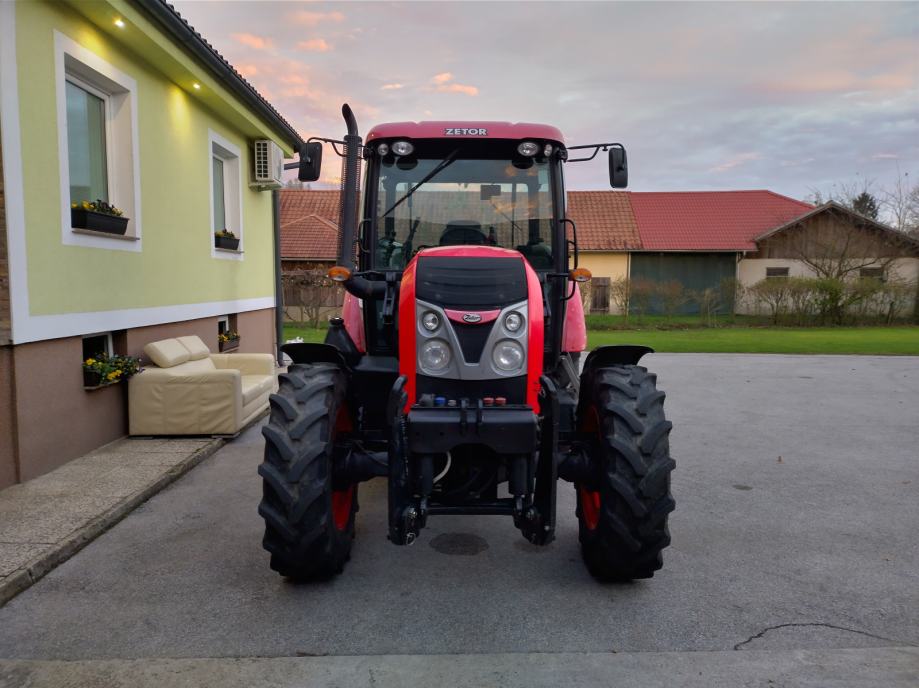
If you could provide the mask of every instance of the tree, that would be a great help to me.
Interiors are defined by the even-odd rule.
[[[851,200],[851,209],[864,216],[874,220],[878,220],[879,206],[877,199],[872,194],[867,191],[863,191]]]
[[[788,247],[793,256],[807,265],[818,278],[845,280],[857,276],[863,268],[880,268],[886,272],[891,263],[904,255],[904,240],[895,233],[869,222],[863,221],[836,209],[829,209],[836,222],[808,223],[787,230]]]
[[[318,327],[321,315],[330,308],[339,305],[336,298],[339,292],[332,281],[328,277],[324,269],[312,269],[285,273],[282,277],[283,282],[285,318],[290,321],[308,322],[311,327]],[[295,309],[297,317],[290,310]]]
[[[865,214],[855,206],[856,200],[863,197],[869,197],[874,199],[873,190],[875,182],[871,179],[857,175],[858,178],[853,181],[840,181],[832,183],[829,189],[823,190],[812,188],[807,200],[814,205],[819,206],[831,201],[850,209]],[[873,219],[877,219],[877,213],[873,217],[869,215]],[[875,207],[877,202],[875,198]]]
[[[897,179],[892,187],[881,192],[880,203],[886,218],[891,226],[919,240],[919,183],[914,183],[910,180],[908,172],[900,173],[898,169]]]

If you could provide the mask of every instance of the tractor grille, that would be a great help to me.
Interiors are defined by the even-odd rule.
[[[422,257],[418,262],[416,277],[416,298],[447,308],[461,310],[488,310],[500,308],[525,300],[527,296],[527,284],[523,261],[513,258],[470,258],[448,257]]]
[[[493,322],[473,325],[455,322],[450,322],[458,340],[461,348],[465,362],[470,364],[479,362],[486,343],[495,323]]]

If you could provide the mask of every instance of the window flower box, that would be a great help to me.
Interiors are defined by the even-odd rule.
[[[92,203],[84,201],[80,204],[74,203],[71,207],[71,227],[124,236],[126,232],[129,218],[123,217],[121,211],[106,203],[99,201]]]
[[[240,337],[238,333],[234,332],[227,332],[218,335],[218,347],[220,352],[226,352],[238,349],[240,341]]]
[[[88,359],[83,364],[83,375],[84,389],[91,391],[116,384],[142,371],[139,359],[130,356],[108,355],[103,353]]]
[[[231,231],[225,229],[214,233],[215,246],[216,248],[226,250],[237,251],[239,246],[240,239]]]

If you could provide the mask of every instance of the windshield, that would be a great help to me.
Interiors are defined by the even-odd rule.
[[[391,155],[379,161],[378,201],[376,211],[377,228],[376,267],[383,269],[402,269],[419,250],[433,246],[466,245],[496,246],[521,251],[536,269],[552,269],[552,211],[548,161],[535,159],[478,159],[462,158],[462,149],[456,148],[436,158],[397,158]]]

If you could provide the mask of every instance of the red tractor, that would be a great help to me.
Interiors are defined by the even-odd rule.
[[[470,514],[508,515],[530,543],[546,546],[555,536],[557,479],[575,483],[581,548],[588,569],[597,579],[615,581],[650,577],[662,566],[662,551],[669,543],[668,516],[675,506],[670,490],[669,430],[655,376],[637,364],[649,347],[631,345],[598,347],[587,356],[579,373],[579,354],[586,344],[578,283],[591,277],[578,263],[576,226],[567,216],[562,166],[608,151],[611,187],[627,186],[626,154],[620,143],[568,147],[554,126],[493,122],[390,123],[373,128],[363,143],[350,107],[342,107],[348,133],[343,140],[310,139],[300,152],[299,175],[304,182],[318,179],[324,141],[343,158],[339,259],[328,275],[347,289],[343,318],[332,318],[325,343],[286,344],[282,350],[293,360],[271,400],[264,461],[258,469],[265,485],[259,512],[267,524],[263,542],[275,571],[296,580],[326,578],[341,572],[351,553],[360,482],[379,477],[388,479],[388,537],[396,545],[412,544],[430,517]],[[363,193],[358,193],[362,162],[366,167]],[[568,155],[579,148],[589,153],[574,161]]]

